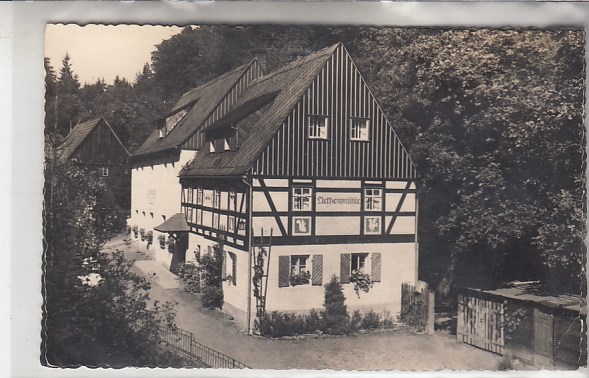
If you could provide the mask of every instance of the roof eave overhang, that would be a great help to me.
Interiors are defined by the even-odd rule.
[[[130,161],[133,162],[139,161],[143,159],[147,159],[151,158],[162,157],[160,156],[176,153],[180,153],[181,149],[180,146],[174,146],[160,150],[154,151],[147,151],[143,153],[135,154],[130,155]]]

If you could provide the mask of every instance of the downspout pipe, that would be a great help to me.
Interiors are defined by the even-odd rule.
[[[246,316],[247,320],[247,335],[251,334],[251,313],[252,291],[252,264],[253,258],[252,241],[253,237],[252,216],[253,192],[253,188],[248,176],[242,176],[243,183],[248,187],[248,204],[247,208],[248,216],[248,238],[247,242],[248,248],[248,282],[247,307]]]

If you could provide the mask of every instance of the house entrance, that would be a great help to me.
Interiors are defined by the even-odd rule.
[[[176,242],[174,248],[170,269],[171,271],[175,271],[180,263],[186,263],[186,253],[188,246],[188,232],[179,232],[174,235],[175,239],[176,237]]]

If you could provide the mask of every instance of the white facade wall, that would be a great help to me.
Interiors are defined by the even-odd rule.
[[[153,231],[153,245],[148,250],[156,260],[169,269],[173,254],[166,249],[160,249],[158,238],[160,233],[154,230],[154,227],[159,225],[176,213],[181,212],[181,186],[179,182],[179,172],[184,165],[194,157],[195,151],[182,150],[178,160],[172,163],[158,164],[151,165],[147,164],[132,169],[131,176],[131,216],[128,220],[128,226],[136,225],[139,229],[143,228],[147,231]]]
[[[354,293],[354,283],[343,284],[344,294],[346,298],[346,304],[350,312],[354,310],[367,311],[371,309],[375,311],[387,311],[394,317],[400,312],[401,294],[401,284],[406,282],[416,285],[417,257],[414,243],[397,243],[393,244],[376,243],[372,244],[357,244],[301,246],[287,246],[273,247],[272,252],[268,284],[267,311],[307,312],[313,308],[323,310],[324,292],[324,286],[334,274],[339,278],[341,274],[340,269],[341,253],[369,253],[366,263],[366,273],[370,274],[372,253],[381,253],[381,282],[375,282],[368,293],[360,292],[360,298]],[[312,256],[317,254],[323,255],[323,278],[321,286],[313,284],[284,287],[278,287],[278,256],[308,255],[308,270],[312,271]]]

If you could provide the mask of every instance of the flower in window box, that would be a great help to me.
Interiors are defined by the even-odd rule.
[[[166,247],[166,238],[164,234],[160,234],[158,237],[159,245],[160,245],[160,249],[165,249]]]
[[[141,237],[141,241],[145,241],[145,230],[144,228],[140,228],[139,231],[139,233]]]
[[[373,284],[370,275],[362,273],[361,271],[354,269],[351,273],[349,281],[354,284],[354,289],[359,299],[360,296],[359,292],[362,291],[366,293],[372,288]]]
[[[146,232],[145,237],[146,240],[148,244],[152,244],[153,238],[153,231],[149,230],[151,231]]]
[[[309,272],[305,271],[301,271],[300,273],[296,274],[291,274],[289,281],[289,282],[291,286],[304,285],[309,284],[311,276]]]

